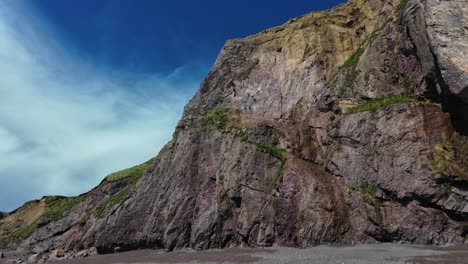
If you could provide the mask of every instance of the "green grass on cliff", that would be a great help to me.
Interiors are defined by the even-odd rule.
[[[268,146],[260,144],[256,144],[256,147],[262,152],[267,153],[277,158],[281,161],[281,164],[274,181],[274,185],[276,189],[280,184],[284,174],[284,170],[286,161],[286,150],[284,149]]]
[[[279,198],[275,196],[276,197],[273,197],[272,201],[272,205],[276,212],[278,210],[280,206],[279,199]]]
[[[28,237],[35,231],[37,227],[36,223],[33,223],[33,224],[22,227],[15,230],[13,230],[12,235],[19,238],[24,239]]]
[[[368,70],[367,70],[363,77],[366,82],[369,81],[371,76],[372,76],[373,74],[374,76],[377,71],[377,70],[373,68]]]
[[[32,224],[28,225],[17,228],[8,232],[2,232],[0,235],[0,248],[7,247],[8,242],[17,239],[25,239],[31,235],[37,228],[36,222]]]
[[[31,235],[37,228],[37,223],[42,218],[52,221],[57,221],[65,217],[70,210],[87,199],[87,194],[75,197],[50,196],[36,202],[32,202],[28,203],[10,215],[6,214],[2,214],[2,219],[0,219],[0,247],[6,247],[8,243],[25,239]],[[112,196],[94,210],[90,212],[78,222],[83,225],[94,213],[99,218],[103,217],[110,208],[126,199],[130,190],[147,169],[152,160],[137,166],[111,174],[105,178],[111,182],[127,178],[132,178],[125,188]]]
[[[44,217],[50,218],[51,220],[55,221],[59,220],[64,217],[66,213],[75,206],[85,201],[87,197],[86,195],[75,197],[47,197],[45,201],[46,205],[46,211]],[[136,182],[144,173],[147,169],[151,161],[151,160],[142,164],[108,175],[106,178],[107,181],[112,182],[128,178],[132,178],[132,187]],[[129,189],[128,187],[115,195],[109,199],[103,209],[97,208],[96,210],[98,214],[104,212],[106,208],[114,205],[118,203],[126,197]],[[19,230],[18,233],[23,233],[28,231],[30,227],[26,227],[25,230]]]
[[[348,90],[353,88],[354,87],[354,83],[359,74],[360,71],[356,69],[360,58],[363,53],[365,49],[365,47],[361,45],[356,51],[356,52],[351,55],[339,69],[341,71],[346,71],[346,74],[345,79],[343,84],[339,90],[339,94],[342,95]]]
[[[396,12],[398,13],[404,10],[407,5],[409,1],[410,0],[401,0],[397,6],[396,8]]]
[[[260,144],[256,144],[256,147],[262,152],[267,153],[281,160],[284,160],[286,155],[286,150],[284,149],[279,148],[275,147],[272,147]]]
[[[143,175],[146,171],[148,167],[151,162],[151,160],[142,164],[126,169],[113,173],[107,176],[106,179],[107,181],[112,182],[120,180],[127,178],[132,178],[137,179]]]
[[[120,203],[126,199],[131,188],[137,183],[138,179],[142,177],[147,170],[153,159],[139,165],[117,172],[111,174],[106,177],[106,181],[113,182],[118,181],[123,179],[132,178],[131,183],[126,187],[113,195],[97,207],[94,212],[95,216],[99,219],[104,217],[109,210],[116,205]],[[90,215],[81,220],[85,222]]]
[[[27,238],[37,229],[37,223],[40,218],[45,214],[47,209],[46,204],[44,200],[37,200],[28,202],[14,211],[9,214],[4,215],[4,218],[0,219],[0,248],[7,247],[9,244],[14,243]]]
[[[228,122],[229,120],[227,116],[229,109],[230,108],[226,108],[222,107],[223,108],[218,108],[211,111],[204,115],[201,121],[202,127],[206,128],[210,127],[214,127],[218,129],[223,129]]]
[[[370,185],[366,183],[362,185],[361,185],[358,190],[364,199],[366,201],[370,204],[374,206],[378,206],[377,193],[377,187],[373,185]]]
[[[358,106],[352,108],[347,111],[346,114],[351,114],[361,112],[371,111],[372,112],[377,110],[383,107],[399,103],[417,102],[417,100],[409,97],[398,95],[391,94],[380,98],[373,99],[362,104]]]
[[[468,138],[461,136],[455,132],[450,141],[445,143],[439,144],[433,147],[432,151],[429,155],[429,160],[428,164],[429,168],[433,174],[437,174],[446,177],[455,176],[468,181]]]
[[[438,174],[442,176],[450,176],[452,173],[452,168],[454,161],[454,152],[453,147],[449,144],[437,144],[432,150],[431,156],[429,162],[429,168],[434,174]]]
[[[364,47],[362,46],[360,46],[345,62],[341,67],[341,68],[350,69],[355,69],[358,63],[360,58],[364,51]]]
[[[258,150],[264,153],[269,154],[277,158],[281,161],[280,167],[277,172],[277,174],[273,182],[275,189],[279,186],[283,177],[286,160],[286,150],[276,147],[253,142],[249,137],[249,128],[234,128],[234,136],[242,142],[255,145]],[[271,144],[276,145],[279,141],[274,138]],[[285,137],[283,132],[279,131],[278,137]]]
[[[64,217],[66,212],[73,208],[76,205],[85,201],[87,196],[83,195],[81,196],[68,198],[66,197],[47,197],[46,200],[46,212],[44,216],[51,219],[51,220],[56,221]]]
[[[333,77],[327,82],[326,87],[335,86],[338,80],[337,76],[343,73],[346,74],[343,82],[338,90],[338,95],[341,96],[345,94],[349,90],[353,91],[354,85],[355,82],[361,72],[357,67],[361,57],[367,47],[374,41],[384,28],[390,20],[386,20],[381,26],[377,28],[370,34],[368,36],[358,48],[337,70]],[[371,70],[366,72],[364,78],[367,82],[370,77],[370,74],[375,73]]]
[[[250,140],[249,135],[249,129],[247,128],[234,128],[234,135],[235,137],[240,139],[242,143],[243,142],[244,142],[252,144],[253,142]]]
[[[95,212],[96,218],[100,219],[104,217],[109,210],[116,205],[120,203],[126,199],[130,190],[130,186],[118,192],[112,196],[106,201],[104,202],[96,208]]]

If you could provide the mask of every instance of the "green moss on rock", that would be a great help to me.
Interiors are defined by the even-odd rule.
[[[251,144],[252,142],[249,137],[249,129],[247,128],[235,128],[234,131],[234,135],[237,139],[238,138],[243,142]]]
[[[113,195],[108,199],[96,208],[94,212],[95,215],[98,219],[103,218],[112,207],[124,201],[128,196],[130,189],[134,187],[139,179],[144,175],[152,161],[152,159],[139,165],[120,171],[109,175],[106,178],[107,181],[112,182],[124,179],[131,178],[131,183],[126,187]]]
[[[36,229],[37,227],[36,223],[33,223],[33,224],[19,228],[15,230],[13,230],[12,235],[21,239],[25,239],[31,235]]]
[[[218,129],[223,129],[228,122],[229,120],[227,116],[229,109],[230,108],[226,108],[222,107],[223,108],[218,108],[211,111],[202,117],[201,123],[202,127],[206,128],[210,127],[214,127]]]
[[[450,141],[445,143],[439,144],[433,147],[432,151],[429,155],[429,163],[428,161],[429,168],[433,174],[435,174],[446,177],[454,176],[459,177],[465,180],[468,180],[468,142],[467,138],[454,133]]]
[[[378,205],[377,194],[377,187],[366,183],[362,185],[361,185],[358,190],[359,192],[362,196],[365,201],[374,206],[376,206]]]
[[[5,247],[6,247],[9,242],[16,240],[21,240],[25,239],[31,235],[37,229],[37,225],[38,224],[35,223],[28,225],[17,228],[8,232],[3,232],[5,233],[0,234],[0,248]]]
[[[146,171],[152,160],[151,160],[139,165],[126,169],[113,173],[107,176],[106,179],[107,181],[112,182],[120,180],[127,178],[132,178],[136,180],[140,178]]]
[[[371,111],[372,112],[377,110],[383,107],[399,103],[402,103],[417,102],[417,100],[409,97],[398,95],[391,94],[380,98],[373,99],[362,104],[358,106],[352,108],[347,111],[346,114],[351,114],[361,112]]]
[[[330,87],[335,86],[338,80],[338,76],[344,73],[345,75],[343,82],[338,90],[338,95],[342,95],[346,93],[346,91],[353,90],[355,81],[361,72],[357,68],[357,66],[363,53],[368,46],[373,43],[373,42],[384,28],[389,21],[388,19],[387,21],[377,28],[367,37],[353,54],[345,61],[343,65],[338,68],[334,76],[327,82],[326,86]],[[365,73],[364,78],[367,82],[369,79],[371,74],[373,74],[376,70],[372,69]]]
[[[286,155],[286,150],[280,148],[268,146],[260,144],[256,144],[256,147],[261,151],[265,153],[271,154],[272,156],[276,157],[281,160],[284,160]]]
[[[128,192],[129,194],[130,187],[128,187],[118,192],[112,196],[107,200],[99,206],[96,208],[95,213],[96,217],[99,219],[103,218],[109,211],[111,208],[118,204],[122,202],[128,197]]]
[[[377,70],[373,68],[368,70],[367,70],[363,77],[366,82],[369,81],[371,76],[374,75],[375,75],[376,71]]]
[[[43,217],[49,218],[54,221],[56,221],[64,217],[66,213],[67,212],[75,206],[85,201],[87,196],[83,195],[82,196],[74,197],[47,197],[45,203],[46,201],[46,212]]]
[[[279,198],[275,196],[276,197],[273,197],[272,201],[272,205],[275,210],[278,210],[280,206],[279,202]]]
[[[396,10],[397,13],[402,12],[405,8],[407,5],[409,1],[410,0],[401,0],[397,6],[395,10]]]
[[[268,146],[260,144],[256,144],[256,147],[262,152],[267,153],[277,158],[281,161],[281,164],[273,183],[274,183],[274,187],[277,188],[280,184],[282,180],[284,173],[284,169],[286,161],[286,150],[280,148]]]
[[[339,94],[342,95],[348,90],[353,88],[354,87],[354,83],[356,79],[360,72],[360,71],[356,69],[360,58],[363,53],[365,49],[362,45],[356,50],[356,52],[351,55],[351,57],[346,60],[346,61],[338,70],[342,72],[346,72],[346,74],[345,79],[343,84],[339,90]]]

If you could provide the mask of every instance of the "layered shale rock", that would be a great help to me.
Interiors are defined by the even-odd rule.
[[[443,245],[465,243],[468,230],[468,111],[468,55],[468,10],[464,0],[352,0],[329,11],[308,14],[292,20],[283,25],[246,38],[228,41],[199,90],[186,107],[172,139],[148,165],[142,177],[135,178],[134,184],[105,182],[57,219],[37,222],[37,228],[20,246],[27,251],[60,249],[71,252],[95,246],[102,253],[150,247],[172,250],[187,247],[198,249],[238,246],[265,246],[280,245],[306,247],[324,243],[393,242]],[[97,210],[104,202],[106,210]]]

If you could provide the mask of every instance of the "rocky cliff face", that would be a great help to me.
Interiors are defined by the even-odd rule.
[[[174,249],[189,247],[197,249],[238,246],[265,246],[280,245],[306,247],[324,243],[399,242],[440,245],[465,243],[468,230],[468,98],[468,8],[464,0],[352,0],[326,12],[306,14],[283,25],[246,38],[228,41],[199,90],[187,106],[172,139],[149,164],[142,177],[114,192],[108,191],[114,185],[105,183],[55,221],[43,222],[20,246],[34,252],[63,248],[69,251],[95,246],[102,253],[113,252],[116,247],[125,250],[147,247]],[[105,211],[96,209],[106,202]]]

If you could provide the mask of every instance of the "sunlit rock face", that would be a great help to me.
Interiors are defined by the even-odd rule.
[[[104,182],[90,193],[94,196],[64,212],[60,220],[44,222],[21,244],[24,249],[45,251],[60,248],[71,251],[94,247],[101,253],[150,247],[172,249],[188,247],[199,249],[238,246],[268,246],[279,245],[305,247],[325,243],[397,242],[443,245],[464,243],[467,235],[468,213],[468,154],[467,123],[468,49],[467,45],[468,11],[464,0],[439,1],[433,0],[352,0],[331,10],[304,15],[283,25],[246,38],[227,41],[212,69],[185,110],[172,139],[154,159],[149,162],[142,175],[133,181]]]

